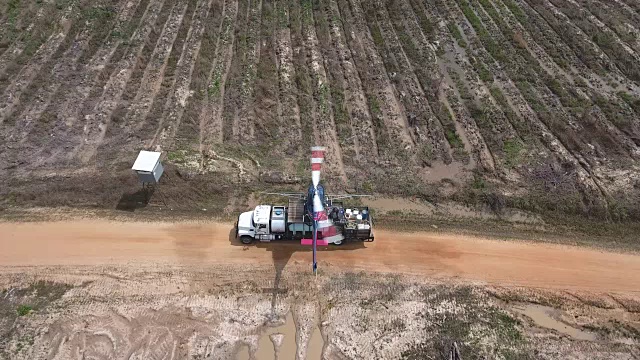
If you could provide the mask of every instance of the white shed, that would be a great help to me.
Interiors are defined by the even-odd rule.
[[[161,152],[154,152],[141,150],[132,168],[138,175],[139,179],[142,183],[158,183],[163,173],[163,167],[160,161]]]

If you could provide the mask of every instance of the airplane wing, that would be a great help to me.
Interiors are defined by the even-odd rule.
[[[272,195],[276,195],[280,196],[296,198],[301,199],[305,199],[306,194],[302,193],[278,193],[264,192],[261,194]]]
[[[327,199],[331,201],[336,200],[348,198],[363,197],[370,197],[373,195],[369,195],[349,194],[339,194],[337,195],[326,195]]]

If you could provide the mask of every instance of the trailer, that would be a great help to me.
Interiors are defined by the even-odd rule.
[[[248,211],[240,214],[236,223],[236,237],[244,244],[250,244],[255,241],[268,242],[282,240],[294,240],[303,242],[313,237],[313,220],[308,216],[307,203],[304,199],[289,199],[288,205],[259,205],[252,211]],[[324,240],[322,230],[318,230],[318,245],[341,245],[346,242],[374,242],[373,221],[368,206],[347,207],[338,202],[328,202],[326,207],[328,216],[333,222],[337,231],[344,236],[334,240]]]

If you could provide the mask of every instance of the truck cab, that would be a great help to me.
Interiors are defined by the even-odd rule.
[[[278,240],[284,237],[286,233],[286,206],[258,205],[253,211],[245,212],[239,215],[237,225],[237,235],[243,244],[249,244],[254,240],[259,240],[265,242],[274,240]]]

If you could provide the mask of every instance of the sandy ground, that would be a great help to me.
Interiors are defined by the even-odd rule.
[[[584,248],[546,244],[484,239],[459,235],[432,233],[399,233],[377,230],[375,242],[324,248],[319,255],[320,267],[327,266],[344,270],[362,270],[423,275],[437,279],[455,278],[459,280],[503,286],[515,286],[600,292],[636,295],[640,292],[640,256],[600,251]],[[27,266],[132,264],[137,263],[183,265],[267,265],[276,263],[311,264],[311,248],[291,243],[259,244],[247,247],[233,239],[233,225],[223,223],[149,223],[127,222],[119,223],[97,220],[67,222],[33,223],[0,223],[0,266]]]

